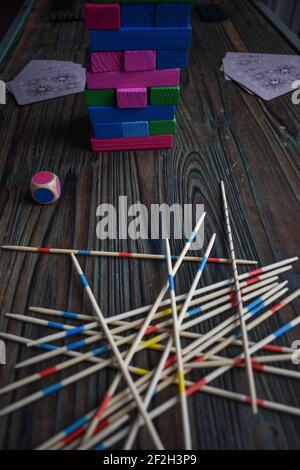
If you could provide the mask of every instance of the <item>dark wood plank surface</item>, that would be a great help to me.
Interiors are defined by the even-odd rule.
[[[0,40],[3,40],[2,39],[9,28],[15,17],[19,11],[21,7],[24,2],[23,0],[14,0],[1,6],[0,28]]]
[[[182,72],[182,100],[177,113],[178,133],[174,150],[94,154],[88,148],[88,124],[83,96],[77,95],[21,108],[9,96],[7,105],[0,108],[0,243],[153,252],[161,253],[164,247],[161,241],[123,241],[98,242],[96,235],[96,207],[103,202],[117,205],[119,195],[127,195],[129,204],[141,201],[149,208],[152,203],[203,203],[208,213],[205,231],[206,244],[214,230],[218,236],[214,255],[226,255],[218,181],[224,178],[228,191],[228,199],[234,216],[233,231],[238,256],[256,259],[265,264],[298,254],[300,226],[299,211],[299,175],[300,107],[292,104],[290,95],[266,103],[249,95],[233,83],[225,81],[219,69],[222,57],[229,51],[296,53],[248,1],[220,1],[231,19],[222,23],[202,23],[196,10],[193,15],[193,40],[189,69]],[[0,330],[36,339],[50,332],[48,328],[27,325],[4,318],[6,312],[25,313],[30,305],[91,313],[90,303],[82,297],[82,290],[68,257],[0,252]],[[297,449],[300,445],[300,419],[278,413],[263,411],[255,418],[248,407],[225,400],[198,394],[190,402],[195,449]],[[115,374],[106,370],[0,420],[0,448],[5,449],[32,449],[95,406]],[[149,303],[156,298],[166,274],[165,266],[150,262],[85,258],[80,261],[104,312],[110,316]],[[31,59],[41,58],[83,61],[87,40],[82,22],[52,24],[46,21],[49,1],[40,0],[29,17],[22,35],[0,72],[1,79],[10,80]],[[32,174],[43,169],[54,171],[61,177],[62,197],[56,205],[44,208],[34,204],[28,194],[28,183]],[[300,382],[258,374],[256,380],[259,396],[300,407]],[[17,373],[13,365],[31,354],[24,347],[7,342],[7,366],[0,366],[1,386],[51,364],[44,363]],[[167,448],[183,448],[178,410],[162,416],[157,423]],[[252,340],[261,338],[299,313],[299,300],[250,334]],[[247,382],[243,371],[223,375],[214,385],[247,393]],[[177,292],[187,292],[197,267],[185,264],[178,275]],[[208,266],[202,285],[230,276],[229,267]],[[41,383],[1,398],[1,407],[38,389]],[[291,291],[300,285],[299,262],[287,276]],[[139,365],[154,366],[158,357],[145,353],[139,356]],[[289,347],[300,335],[297,329],[278,342]],[[138,448],[152,448],[146,432],[140,432]],[[179,253],[183,244],[172,240],[172,252]]]

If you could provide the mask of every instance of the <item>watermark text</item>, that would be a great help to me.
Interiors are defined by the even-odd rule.
[[[5,341],[0,340],[0,365],[5,365],[6,363],[6,346],[4,342]]]
[[[197,222],[204,213],[204,205],[200,204],[195,205],[189,204],[174,204],[170,206],[166,204],[152,204],[149,209],[143,204],[139,202],[129,206],[127,196],[119,196],[118,208],[110,204],[103,204],[99,205],[96,212],[96,216],[98,220],[96,230],[97,237],[101,240],[114,240],[118,239],[123,240],[129,239],[134,240],[155,240],[169,238],[180,240],[185,238],[189,238]],[[199,250],[203,247],[204,241],[204,226],[203,224],[190,248],[193,250]]]
[[[5,81],[4,83],[1,79],[0,81],[0,105],[5,105],[6,103],[6,88]]]
[[[295,352],[292,355],[292,361],[294,365],[300,365],[300,340],[296,340],[298,341],[294,341],[293,345],[292,343],[292,348]]]
[[[295,90],[292,95],[292,103],[295,105],[299,105],[300,103],[300,80],[295,80],[292,85],[292,89]]]

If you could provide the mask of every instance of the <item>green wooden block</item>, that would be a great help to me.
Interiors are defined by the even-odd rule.
[[[176,119],[172,120],[151,121],[150,121],[149,125],[150,135],[163,135],[176,134]]]
[[[180,95],[180,88],[178,87],[152,87],[150,90],[150,104],[153,105],[176,105],[179,103]]]
[[[113,89],[91,90],[85,89],[85,95],[87,106],[115,106],[116,104],[115,94]]]

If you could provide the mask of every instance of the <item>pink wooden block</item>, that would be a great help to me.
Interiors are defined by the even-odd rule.
[[[121,28],[121,23],[120,4],[95,4],[89,2],[85,4],[85,24],[87,29],[102,30],[117,30]]]
[[[125,67],[125,71],[148,71],[156,69],[156,50],[146,50],[144,51],[125,51],[124,61]]]
[[[127,138],[105,139],[96,139],[92,137],[91,140],[92,150],[95,152],[111,151],[128,150],[158,149],[172,148],[173,144],[173,135],[160,135],[158,136],[150,136],[135,138]]]
[[[94,73],[112,72],[117,71],[122,71],[124,66],[123,61],[124,55],[123,57],[123,52],[98,52],[90,54],[91,60],[91,68]]]
[[[163,86],[178,86],[180,78],[180,69],[165,69],[150,71],[144,71],[132,73],[130,72],[119,72],[97,73],[93,73],[91,67],[90,63],[89,63],[86,70],[87,82],[87,87],[90,89],[100,89],[123,88],[131,88]]]
[[[117,104],[118,108],[142,108],[147,106],[147,88],[118,88],[117,91]]]

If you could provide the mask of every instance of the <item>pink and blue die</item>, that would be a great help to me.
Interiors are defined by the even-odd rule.
[[[61,192],[61,188],[60,181],[57,175],[51,172],[45,171],[34,174],[31,180],[31,193],[34,200],[40,204],[45,205],[50,204],[56,202],[60,198]]]

